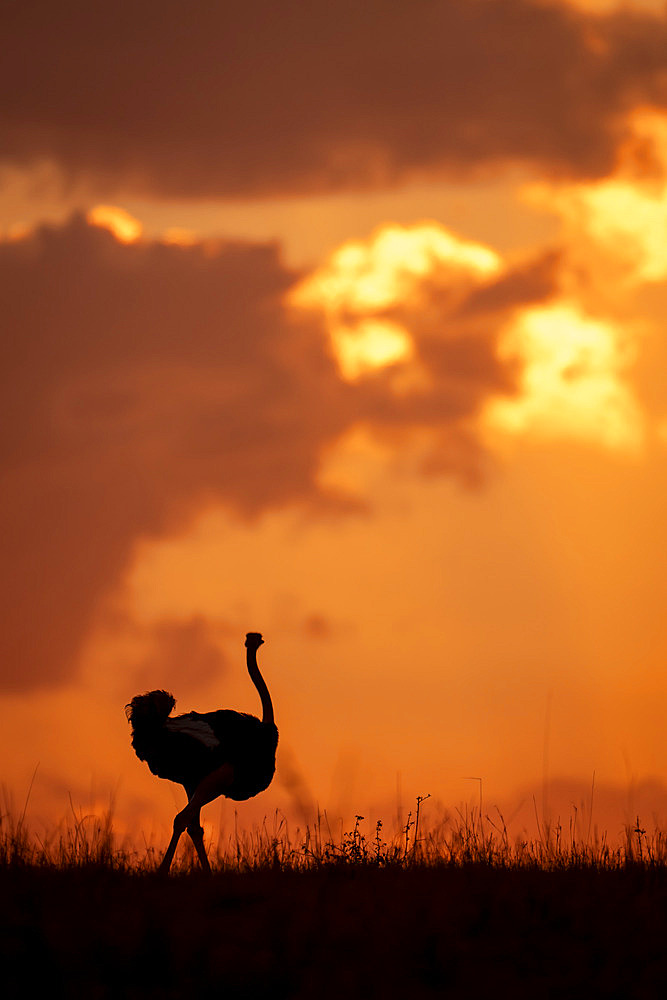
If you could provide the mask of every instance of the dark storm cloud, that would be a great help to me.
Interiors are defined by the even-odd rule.
[[[635,103],[667,103],[667,20],[629,13],[592,17],[566,7],[522,0],[442,0],[282,3],[266,0],[234,4],[141,0],[129,5],[92,4],[87,0],[14,0],[4,18],[0,87],[0,124],[4,159],[17,164],[53,157],[69,176],[86,175],[106,190],[123,189],[186,197],[322,191],[395,181],[411,171],[467,172],[500,161],[524,161],[549,172],[600,175],[611,167],[622,114]]]
[[[0,583],[0,687],[16,690],[60,682],[76,669],[77,655],[103,597],[119,584],[138,540],[177,531],[208,505],[217,504],[245,518],[285,504],[343,506],[351,501],[323,494],[317,479],[321,454],[357,421],[391,437],[427,427],[436,441],[430,470],[470,476],[479,455],[473,420],[490,394],[512,392],[514,375],[495,358],[495,338],[512,290],[510,311],[521,302],[520,280],[501,276],[483,312],[479,301],[466,317],[464,303],[428,289],[434,304],[427,312],[415,306],[400,317],[411,329],[432,381],[426,388],[399,396],[392,389],[392,371],[377,372],[349,386],[340,379],[319,321],[284,307],[285,292],[297,278],[283,267],[275,247],[232,244],[186,248],[147,242],[122,245],[109,233],[75,217],[62,227],[44,227],[19,242],[0,244],[0,308],[4,329],[0,375],[0,453],[3,574]],[[214,654],[196,629],[185,636],[203,664]],[[525,291],[534,297],[536,276],[525,269]],[[434,284],[456,280],[443,273]],[[313,635],[322,623],[311,620]]]
[[[108,233],[76,219],[62,229],[44,229],[21,243],[0,245],[0,305],[4,329],[1,380],[2,433],[0,440],[4,566],[0,594],[4,625],[0,639],[0,663],[5,685],[20,687],[66,675],[102,593],[119,580],[137,538],[165,533],[214,500],[248,516],[282,502],[312,498],[320,444],[341,430],[341,387],[316,331],[287,323],[279,298],[293,279],[281,266],[273,247],[224,246],[216,253],[150,244],[123,246]]]

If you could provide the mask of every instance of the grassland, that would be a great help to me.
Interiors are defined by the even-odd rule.
[[[209,878],[198,871],[189,852],[181,855],[171,877],[158,875],[154,850],[135,851],[115,842],[111,817],[76,818],[47,838],[36,838],[23,824],[4,816],[0,836],[0,947],[4,996],[42,995],[73,998],[179,998],[200,996],[304,998],[381,997],[601,997],[628,1000],[663,997],[667,986],[667,849],[661,832],[629,829],[625,841],[612,849],[604,839],[576,841],[557,827],[534,841],[511,841],[503,827],[471,814],[437,829],[420,831],[412,816],[404,829],[385,839],[380,824],[369,837],[358,823],[336,840],[323,821],[291,835],[280,817],[247,835],[233,836],[210,850],[215,873]]]

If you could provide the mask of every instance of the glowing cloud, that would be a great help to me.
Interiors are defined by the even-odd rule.
[[[298,307],[324,309],[334,352],[343,378],[353,380],[376,369],[409,361],[413,355],[413,344],[409,332],[395,320],[381,314],[420,297],[420,285],[433,273],[447,270],[455,280],[486,279],[500,271],[500,257],[488,247],[458,238],[434,222],[425,222],[411,227],[388,225],[377,230],[367,242],[351,241],[337,249],[326,264],[303,282],[291,293],[290,302]]]
[[[118,241],[124,243],[132,243],[140,238],[142,231],[142,224],[122,208],[116,206],[100,204],[91,209],[86,216],[88,222],[93,225],[110,230]]]
[[[495,400],[488,405],[485,414],[488,425],[515,434],[528,434],[543,438],[567,438],[583,440],[613,449],[632,451],[640,446],[643,436],[643,422],[637,402],[622,376],[634,355],[621,331],[610,322],[584,316],[575,305],[565,302],[526,310],[508,328],[501,339],[499,352],[506,360],[515,359],[523,364],[520,395],[512,400]]]
[[[560,200],[563,214],[571,217],[576,213],[587,236],[603,249],[606,254],[611,254],[624,264],[626,280],[637,282],[661,281],[667,277],[667,242],[664,235],[667,230],[667,183],[656,191],[642,190],[628,181],[611,180],[587,187],[582,186],[563,195]]]
[[[634,114],[632,121],[632,135],[620,152],[618,169],[613,176],[597,182],[561,185],[532,185],[525,190],[526,198],[558,212],[562,217],[573,241],[588,259],[592,246],[596,257],[621,265],[617,279],[624,284],[663,281],[667,275],[667,116],[657,112],[643,110]]]
[[[342,325],[337,327],[334,334],[334,342],[340,371],[344,378],[351,381],[372,370],[405,361],[412,356],[413,348],[411,339],[399,324],[387,320],[367,319],[348,327]]]

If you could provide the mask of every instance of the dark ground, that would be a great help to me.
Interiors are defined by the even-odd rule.
[[[351,867],[305,872],[270,870],[253,873],[161,877],[82,868],[69,870],[10,867],[0,871],[1,993],[8,999],[33,995],[93,1000],[115,998],[269,997],[274,998],[363,998],[501,997],[568,1000],[579,997],[658,1000],[667,995],[667,868],[630,867],[616,871],[572,868],[555,871],[471,867],[389,868]]]

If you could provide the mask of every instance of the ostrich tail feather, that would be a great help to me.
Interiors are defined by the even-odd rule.
[[[131,724],[134,731],[138,729],[163,725],[177,702],[171,693],[164,690],[155,690],[142,695],[135,696],[125,709],[128,720]]]

